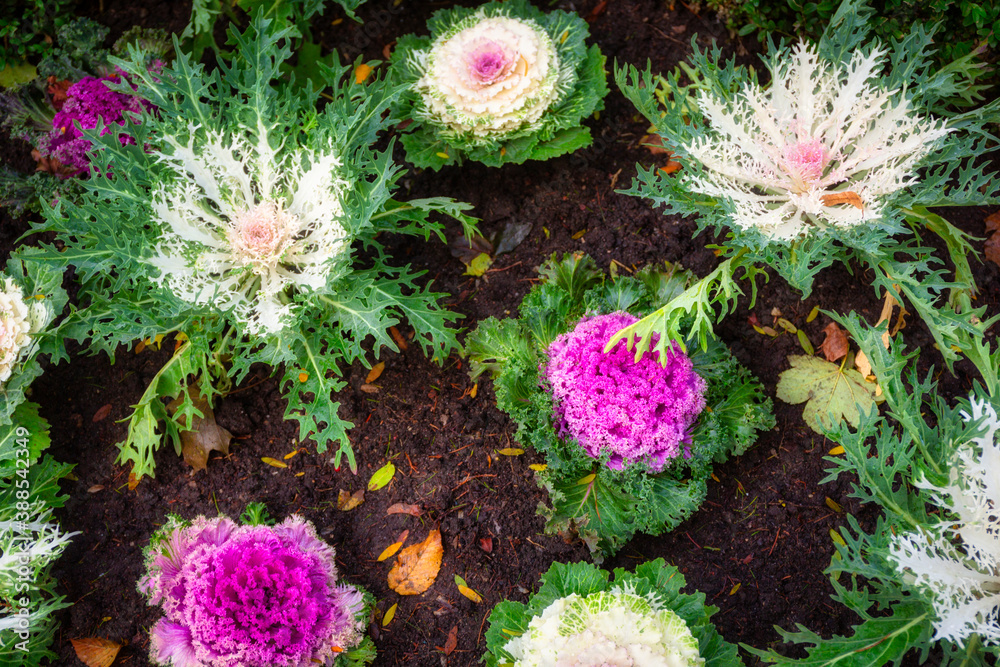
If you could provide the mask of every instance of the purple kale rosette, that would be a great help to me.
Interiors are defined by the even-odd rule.
[[[119,73],[102,77],[85,77],[68,88],[66,92],[67,99],[53,119],[53,129],[39,147],[41,155],[57,159],[61,164],[76,170],[68,174],[59,174],[64,177],[80,175],[89,169],[90,164],[86,154],[91,148],[91,142],[83,136],[81,129],[96,129],[101,119],[104,125],[101,135],[114,131],[113,125],[124,127],[128,120],[137,121],[141,116],[142,110],[151,111],[155,109],[154,105],[135,96],[111,90],[106,83],[118,83],[123,78]],[[119,133],[119,139],[123,145],[136,143],[133,138],[124,133]]]
[[[209,519],[200,516],[187,526],[173,519],[155,536],[147,557],[147,572],[138,589],[165,613],[151,630],[150,658],[154,663],[176,667],[303,667],[332,663],[337,655],[362,641],[364,593],[355,587],[338,583],[333,549],[319,538],[310,522],[293,515],[277,526],[239,525],[224,517]]]
[[[549,347],[544,373],[554,400],[557,427],[562,437],[572,437],[593,458],[609,453],[608,467],[619,470],[627,463],[644,461],[654,473],[661,471],[679,456],[690,457],[691,427],[705,407],[705,381],[694,372],[692,361],[675,347],[669,351],[666,366],[660,364],[657,354],[646,354],[637,363],[623,339],[606,355],[603,348],[615,333],[637,321],[637,317],[624,312],[582,318],[574,329],[557,337]]]

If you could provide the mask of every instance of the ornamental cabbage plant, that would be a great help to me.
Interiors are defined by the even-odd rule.
[[[619,333],[612,341],[638,339],[637,355],[678,335],[680,323],[693,315],[698,337],[704,344],[715,320],[731,310],[742,291],[736,277],[741,268],[755,291],[754,279],[768,266],[808,297],[816,273],[835,262],[866,265],[879,295],[888,292],[923,317],[949,366],[966,339],[982,334],[982,308],[973,309],[970,300],[976,289],[967,258],[974,251],[964,234],[927,207],[978,205],[1000,202],[994,174],[978,158],[997,145],[986,124],[1000,117],[1000,99],[959,114],[942,102],[975,88],[968,58],[937,71],[932,65],[932,32],[918,25],[901,41],[888,45],[866,40],[871,9],[864,0],[845,0],[818,43],[771,44],[765,61],[770,75],[763,85],[753,70],[722,61],[719,47],[706,52],[693,45],[692,61],[665,78],[627,66],[616,72],[616,81],[684,167],[674,174],[642,166],[629,194],[647,198],[670,214],[697,215],[699,231],[708,228],[725,237],[720,267],[655,313]],[[956,270],[953,280],[946,274],[943,262],[919,242],[925,228],[942,237]]]
[[[979,424],[980,434],[959,446],[949,471],[947,484],[939,486],[922,477],[916,485],[931,493],[935,502],[951,519],[944,518],[921,529],[892,536],[889,556],[904,573],[902,578],[930,598],[936,617],[934,640],[945,638],[962,646],[975,634],[984,644],[1000,645],[1000,446],[996,438],[1000,423],[995,407],[973,396],[970,411],[962,414],[966,420]]]
[[[604,353],[607,342],[621,326],[633,322],[685,288],[691,274],[667,267],[662,271],[647,267],[633,277],[605,277],[585,255],[566,255],[560,260],[554,256],[539,269],[542,280],[522,301],[519,319],[484,320],[465,342],[474,379],[489,370],[493,376],[498,405],[518,423],[517,440],[544,456],[545,466],[535,474],[539,484],[549,492],[550,507],[540,506],[547,532],[574,532],[587,542],[597,561],[617,551],[636,531],[655,535],[674,528],[697,509],[705,497],[713,463],[741,453],[754,443],[757,431],[773,427],[770,404],[758,382],[713,338],[707,349],[685,354],[676,343],[668,347],[664,364],[654,354],[637,361],[622,342]]]
[[[595,44],[588,49],[584,43],[589,34],[586,22],[577,15],[561,11],[543,13],[525,0],[493,1],[476,8],[439,9],[428,22],[430,37],[403,36],[392,55],[392,72],[409,89],[399,100],[400,115],[413,121],[415,130],[401,138],[409,160],[419,167],[437,168],[469,159],[491,166],[551,158],[591,144],[590,130],[580,125],[581,120],[602,108],[607,89],[603,55]]]
[[[148,597],[150,605],[159,605],[165,614],[151,629],[150,660],[156,664],[174,667],[309,667],[314,664],[362,666],[375,658],[374,644],[362,634],[370,617],[370,599],[362,589],[338,582],[334,550],[317,536],[312,524],[294,514],[278,525],[237,524],[225,517],[210,519],[201,516],[188,523],[174,517],[152,537],[146,556],[147,573],[138,584],[139,591]]]
[[[144,58],[133,46],[130,61],[115,60],[131,80],[120,85],[154,104],[157,110],[123,126],[134,141],[123,143],[110,133],[83,131],[95,147],[88,156],[95,169],[82,197],[45,208],[47,221],[35,229],[55,232],[64,249],[48,245],[43,258],[59,266],[71,263],[81,281],[83,309],[74,320],[73,336],[113,357],[118,346],[166,340],[174,352],[151,382],[131,417],[118,462],[131,465],[135,478],[153,474],[155,453],[165,431],[181,453],[180,432],[216,398],[246,378],[252,364],[261,362],[279,374],[289,418],[299,421],[300,440],[313,439],[322,453],[332,440],[339,444],[333,460],[338,469],[345,454],[351,470],[357,469],[347,432],[351,424],[340,417],[331,393],[345,387],[339,368],[396,346],[388,330],[405,320],[414,331],[413,341],[440,362],[459,346],[448,324],[461,317],[438,306],[439,295],[419,281],[420,273],[392,263],[377,237],[394,233],[444,239],[444,225],[428,216],[435,211],[456,218],[469,234],[473,221],[462,213],[468,206],[439,198],[398,202],[391,197],[401,170],[391,161],[392,146],[379,153],[370,148],[399,89],[374,76],[362,84],[347,66],[320,67],[328,84],[326,105],[318,112],[319,89],[295,86],[280,73],[290,55],[290,29],[260,15],[243,34],[233,31],[234,59],[209,75],[185,53],[158,74],[138,65]]]
[[[1000,582],[997,515],[1000,448],[995,439],[1000,428],[995,399],[1000,393],[1000,354],[981,340],[962,350],[980,373],[967,400],[950,401],[940,394],[933,369],[924,374],[918,369],[919,350],[906,351],[898,338],[884,338],[889,330],[885,323],[872,327],[854,313],[838,319],[870,361],[888,407],[885,415],[863,414],[856,430],[842,423],[824,434],[843,449],[842,455],[826,457],[830,465],[826,482],[848,473],[853,497],[871,506],[865,509],[877,519],[865,529],[852,515],[834,538],[836,551],[827,569],[836,600],[861,619],[847,636],[822,637],[800,626],[797,632],[781,631],[783,641],[803,644],[809,657],[797,660],[773,652],[744,647],[770,664],[862,664],[866,665],[931,664],[949,666],[995,664],[1000,655]]]
[[[488,667],[507,665],[515,667],[590,667],[597,665],[612,667],[643,665],[662,667],[734,667],[743,664],[735,647],[723,640],[709,619],[718,609],[705,605],[704,593],[681,594],[686,581],[677,569],[658,559],[638,566],[634,573],[616,568],[613,580],[608,572],[585,563],[566,564],[554,563],[541,579],[541,587],[526,604],[504,600],[490,613],[485,660]]]

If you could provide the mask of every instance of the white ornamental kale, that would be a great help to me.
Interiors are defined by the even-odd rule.
[[[535,21],[505,16],[486,17],[481,8],[477,13],[461,22],[434,41],[429,50],[413,54],[421,61],[419,66],[425,73],[415,85],[426,103],[428,119],[451,128],[456,134],[477,137],[501,137],[539,120],[559,94],[571,86],[576,75],[572,69],[562,71],[552,37]]]
[[[672,610],[664,608],[655,593],[640,595],[626,587],[616,587],[584,596],[574,593],[554,601],[538,616],[531,619],[526,633],[512,639],[503,649],[516,659],[515,667],[625,667],[638,664],[662,667],[700,667],[706,663],[699,653],[699,644],[683,619]]]
[[[253,140],[209,131],[205,141],[195,144],[196,127],[189,127],[190,138],[185,144],[168,135],[163,138],[173,149],[170,155],[156,154],[175,176],[153,193],[153,213],[163,231],[157,254],[148,260],[161,271],[159,282],[185,300],[195,304],[211,304],[221,310],[233,312],[254,333],[275,333],[288,323],[292,308],[289,292],[323,288],[327,281],[331,261],[349,249],[351,239],[341,221],[344,211],[341,198],[347,183],[338,172],[342,164],[333,151],[321,152],[303,148],[281,155],[271,147],[268,129],[261,124]]]
[[[21,289],[14,280],[7,278],[3,280],[3,288],[0,292],[0,386],[10,378],[18,363],[28,354],[32,341],[32,335],[38,333],[47,323],[51,316],[45,304],[37,301],[28,306],[25,302]]]
[[[987,644],[1000,645],[1000,445],[995,438],[1000,425],[996,409],[984,401],[973,399],[971,413],[962,413],[966,420],[982,421],[983,433],[958,449],[948,485],[940,487],[923,480],[915,484],[932,492],[935,501],[950,517],[922,530],[896,535],[892,539],[889,556],[912,583],[929,597],[938,618],[935,622],[935,640],[944,639],[961,644],[975,632]]]
[[[692,191],[728,200],[733,208],[731,222],[741,229],[755,229],[772,239],[791,240],[827,226],[846,228],[881,218],[883,197],[915,183],[915,166],[950,130],[914,111],[905,95],[884,88],[879,81],[885,61],[885,49],[857,50],[848,64],[822,60],[815,47],[800,42],[790,53],[784,52],[772,69],[772,82],[766,89],[750,81],[730,100],[703,91],[696,102],[711,128],[683,147],[704,168],[686,181]]]

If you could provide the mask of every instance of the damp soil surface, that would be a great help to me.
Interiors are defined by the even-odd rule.
[[[275,379],[262,367],[216,405],[217,421],[237,437],[228,456],[213,455],[207,469],[193,474],[167,444],[157,455],[156,476],[128,490],[128,471],[115,463],[127,416],[169,353],[170,340],[161,351],[120,349],[115,360],[76,353],[70,362],[47,370],[32,389],[53,429],[51,455],[76,465],[75,480],[63,483],[70,498],[58,517],[66,530],[78,533],[55,569],[60,591],[74,605],[63,612],[54,648],[62,665],[79,665],[69,639],[94,636],[127,642],[115,665],[148,665],[148,631],[159,615],[134,589],[143,567],[142,550],[167,514],[238,516],[249,501],[262,501],[276,518],[299,512],[336,548],[341,577],[374,593],[379,616],[396,603],[395,618],[384,628],[376,619],[369,628],[379,651],[375,665],[476,665],[485,648],[485,621],[493,605],[504,599],[525,601],[552,562],[588,560],[587,548],[571,536],[545,535],[535,507],[546,499],[529,470],[537,455],[503,456],[496,451],[516,446],[514,424],[496,408],[491,381],[470,382],[467,363],[455,356],[437,367],[415,347],[382,356],[383,374],[363,390],[368,372],[360,363],[345,371],[350,386],[335,396],[343,416],[357,424],[350,434],[358,462],[357,474],[333,466],[330,455],[297,438],[297,425],[282,420],[285,405]],[[762,648],[782,645],[774,626],[804,625],[822,635],[845,633],[859,620],[829,598],[833,590],[823,572],[835,550],[829,533],[845,524],[848,512],[870,527],[876,512],[850,498],[851,479],[822,484],[831,443],[811,431],[801,419],[802,407],[775,402],[777,425],[746,454],[718,467],[703,508],[669,535],[636,537],[604,566],[627,567],[659,556],[681,568],[690,592],[701,590],[719,610],[714,619],[725,639]],[[604,268],[616,261],[623,271],[668,259],[704,275],[717,264],[710,234],[695,235],[694,221],[661,215],[646,201],[616,193],[634,177],[636,163],[666,163],[641,143],[647,124],[614,88],[599,118],[588,121],[597,140],[591,148],[549,162],[490,169],[474,164],[405,176],[400,197],[450,196],[473,204],[486,237],[512,224],[531,224],[528,237],[479,279],[463,275],[465,268],[443,244],[385,240],[395,260],[424,270],[469,330],[485,317],[510,317],[534,282],[538,265],[554,253],[587,252]],[[746,299],[716,330],[738,359],[760,379],[771,397],[789,354],[803,353],[795,336],[761,336],[750,323],[773,324],[778,312],[820,343],[828,318],[806,319],[814,307],[876,319],[882,306],[863,271],[834,267],[822,272],[810,297],[804,300],[776,275],[760,287],[755,306]],[[726,55],[754,62],[758,45],[732,40],[715,16],[657,0],[556,2],[589,18],[593,38],[611,61],[645,64],[665,72],[688,54],[693,35],[702,45],[718,39]],[[322,46],[350,57],[380,58],[400,35],[421,30],[430,12],[452,3],[370,0],[360,11],[364,24],[345,20],[335,5],[313,25]],[[421,596],[400,597],[387,587],[388,563],[376,559],[405,530],[412,545],[436,527],[442,532],[445,556],[437,581]],[[180,31],[187,20],[187,4],[108,1],[81,4],[79,11],[113,28],[108,43],[134,24]],[[371,474],[391,460],[399,471],[389,486],[366,494],[363,504],[348,512],[337,510],[337,493],[363,490]],[[982,292],[979,303],[998,313],[997,266],[973,264]],[[982,237],[988,208],[944,212],[963,231]],[[904,333],[908,344],[924,348],[926,363],[942,367],[920,322],[912,320]],[[28,222],[6,216],[0,220],[0,247],[7,253]],[[28,147],[5,139],[4,161],[15,168],[31,169]],[[970,374],[941,375],[942,392],[954,397],[970,389]],[[455,574],[485,598],[478,605],[458,593]],[[396,503],[419,505],[420,516],[386,513]],[[286,469],[263,464],[263,457],[283,460]],[[454,629],[458,644],[446,653],[447,638]]]

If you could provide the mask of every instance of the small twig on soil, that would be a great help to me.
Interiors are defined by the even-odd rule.
[[[475,479],[485,477],[496,477],[496,474],[480,474],[482,475],[468,476],[451,490],[453,491],[460,487],[466,483]]]

